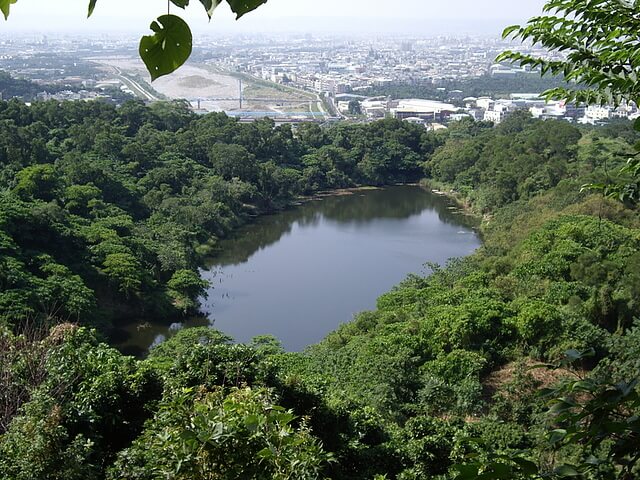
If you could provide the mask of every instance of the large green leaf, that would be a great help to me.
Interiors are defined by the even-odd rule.
[[[181,8],[185,8],[189,4],[189,0],[171,0],[171,4],[172,3]]]
[[[10,7],[11,5],[16,3],[18,1],[16,0],[0,0],[0,10],[3,14],[5,18],[5,20],[9,18],[8,17],[10,12]]]
[[[267,2],[267,0],[227,0],[227,2],[230,6],[233,12],[236,13],[238,19],[247,13],[255,9],[261,5]]]
[[[213,12],[217,6],[221,3],[222,0],[200,0],[200,1],[203,5],[204,6],[208,16],[210,20],[211,19]]]
[[[139,53],[147,68],[153,81],[161,76],[171,73],[181,66],[189,57],[192,51],[192,34],[188,25],[181,18],[174,15],[162,15],[149,26],[155,33],[151,35],[142,37],[139,48]]]
[[[92,15],[96,5],[97,1],[98,0],[90,0],[88,10],[88,15],[86,16],[90,17]]]

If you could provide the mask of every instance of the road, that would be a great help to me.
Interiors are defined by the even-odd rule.
[[[160,99],[149,90],[143,86],[138,82],[125,75],[119,67],[111,65],[114,71],[116,76],[126,85],[138,96],[144,99],[151,101],[159,101]]]
[[[300,88],[288,85],[283,85],[275,83],[247,73],[242,73],[225,71],[217,67],[212,67],[219,71],[223,71],[227,74],[245,79],[250,82],[253,80],[255,82],[273,85],[275,87],[284,89],[294,93],[300,94],[308,99],[309,105],[309,110],[313,112],[312,104],[316,103],[318,111],[323,114],[327,118],[331,118],[332,114],[324,108],[324,103],[320,95],[314,92],[310,92]]]
[[[244,102],[259,102],[263,103],[290,104],[295,104],[308,103],[299,99],[295,100],[289,100],[274,98],[255,98],[243,97],[242,100]],[[198,100],[215,101],[233,101],[238,102],[240,98],[236,97],[223,97],[219,98],[203,97],[196,97],[192,100],[196,101]]]

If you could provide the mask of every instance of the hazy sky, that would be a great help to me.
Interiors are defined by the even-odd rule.
[[[189,20],[195,31],[225,32],[270,31],[286,30],[291,31],[345,31],[351,29],[357,32],[403,32],[412,33],[420,31],[438,33],[490,33],[510,23],[526,21],[529,17],[540,13],[545,0],[272,0],[236,23],[227,5],[221,5],[215,13],[213,22],[209,25],[203,8],[197,0],[191,0],[192,5],[183,12],[172,6],[172,12],[178,12]],[[166,0],[99,0],[92,19],[86,19],[87,0],[19,0],[11,8],[12,12],[8,22],[0,21],[0,32],[23,31],[43,32],[50,31],[122,31],[131,30],[144,33],[150,21],[166,11]]]

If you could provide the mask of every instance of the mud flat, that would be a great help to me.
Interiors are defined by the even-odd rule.
[[[140,59],[135,57],[96,57],[91,60],[109,67],[114,67],[126,74],[140,77],[153,86],[154,90],[170,99],[185,99],[194,102],[200,99],[202,108],[210,111],[231,110],[238,108],[238,101],[219,101],[210,99],[231,98],[239,98],[238,80],[230,76],[217,73],[192,65],[185,65],[175,72],[160,78],[151,83],[151,79],[144,65]]]
[[[94,57],[89,59],[104,66],[106,71],[127,75],[146,81],[157,94],[169,99],[187,99],[194,107],[198,106],[203,111],[217,111],[236,112],[240,110],[239,97],[239,82],[237,78],[218,69],[205,65],[184,65],[174,73],[161,77],[152,83],[144,65],[138,57]],[[256,84],[247,79],[243,84],[244,98],[241,111],[260,112],[267,115],[306,112],[312,111],[315,101],[304,95],[282,89],[273,88],[259,81]],[[251,98],[258,98],[262,101],[251,101]]]

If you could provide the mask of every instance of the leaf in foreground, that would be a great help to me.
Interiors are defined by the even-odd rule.
[[[219,5],[222,0],[200,0],[206,11],[209,18],[210,19],[211,19],[213,12],[218,5]]]
[[[16,0],[0,0],[0,10],[3,14],[5,18],[5,20],[9,18],[8,17],[10,12],[10,7],[11,5],[16,3],[18,1]]]
[[[92,15],[96,5],[97,1],[98,0],[90,0],[88,8],[88,13],[87,17],[89,17]]]
[[[151,35],[142,37],[139,48],[139,53],[147,68],[153,81],[161,76],[171,73],[185,63],[192,51],[192,35],[189,26],[181,18],[174,15],[162,15],[149,26],[155,33]]]
[[[230,6],[232,10],[236,15],[236,19],[238,19],[247,13],[257,8],[261,5],[267,2],[267,0],[227,0],[227,2]]]

